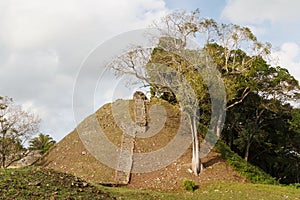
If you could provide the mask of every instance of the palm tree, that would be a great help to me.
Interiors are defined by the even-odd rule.
[[[29,149],[32,150],[38,150],[42,154],[46,153],[56,142],[51,136],[44,134],[40,133],[40,134],[31,140],[29,142]]]

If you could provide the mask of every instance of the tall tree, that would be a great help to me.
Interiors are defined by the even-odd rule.
[[[283,183],[292,183],[299,182],[300,179],[299,174],[300,152],[299,146],[300,144],[300,135],[297,133],[299,120],[296,113],[297,113],[299,109],[293,108],[290,104],[284,103],[276,99],[267,99],[255,93],[250,93],[241,104],[235,106],[227,112],[227,117],[223,134],[223,138],[231,147],[234,151],[238,153],[251,163],[259,167]]]
[[[273,120],[278,116],[274,115],[279,111],[275,110],[273,105],[274,101],[264,99],[256,93],[250,93],[244,101],[240,104],[231,109],[227,114],[226,129],[224,132],[223,138],[226,140],[232,140],[228,143],[234,144],[239,151],[243,152],[243,156],[246,161],[248,161],[250,152],[250,148],[255,142],[260,144],[266,142],[267,134],[264,128],[267,124],[266,123],[267,120]]]
[[[158,48],[154,49],[137,48],[118,58],[112,64],[112,68],[116,71],[117,75],[122,75],[127,74],[135,76],[147,86],[151,86],[156,93],[160,93],[168,89],[172,93],[176,93],[176,99],[180,99],[180,102],[185,105],[183,110],[187,113],[190,118],[190,126],[192,137],[192,169],[195,175],[198,175],[201,170],[202,166],[200,158],[198,130],[197,103],[198,105],[197,98],[193,96],[193,88],[189,87],[191,84],[183,84],[182,70],[185,70],[183,64],[187,60],[177,55],[185,53],[186,44],[189,36],[195,34],[197,31],[197,26],[194,22],[198,20],[198,9],[190,14],[178,12],[173,13],[163,18],[161,24],[154,26],[161,30],[162,38],[154,38],[160,40]],[[164,50],[160,54],[160,58],[156,57],[159,53],[159,48]],[[176,68],[169,67],[171,65],[176,66]],[[169,64],[165,62],[170,62]]]
[[[24,156],[23,152],[24,148],[23,146],[24,142],[28,140],[31,136],[33,134],[37,131],[39,126],[40,120],[37,116],[30,112],[25,110],[19,105],[15,105],[12,98],[4,97],[0,97],[0,163],[2,168],[6,168],[16,161],[20,159]]]

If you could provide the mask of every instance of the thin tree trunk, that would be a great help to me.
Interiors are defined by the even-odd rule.
[[[221,133],[223,121],[223,114],[220,114],[218,118],[216,130],[216,134],[219,139],[221,137]]]
[[[2,164],[1,162],[1,166],[4,170],[5,166],[6,159],[5,150],[5,146],[4,141],[5,135],[6,134],[2,133],[2,140],[1,149],[1,153],[2,159],[1,160]]]
[[[5,155],[2,154],[2,167],[4,170],[5,166],[6,159]]]
[[[191,123],[192,141],[192,170],[194,173],[194,175],[198,176],[202,169],[203,168],[202,165],[200,158],[200,152],[199,139],[197,133],[197,128],[196,123],[197,125],[196,119],[195,117],[191,117]]]
[[[251,145],[249,141],[246,146],[245,154],[244,158],[247,162],[249,157],[249,153],[250,145]]]

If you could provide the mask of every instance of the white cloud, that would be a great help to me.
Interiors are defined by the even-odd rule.
[[[288,69],[291,75],[293,75],[299,82],[300,80],[300,46],[295,43],[289,42],[282,44],[279,50],[275,52],[271,53],[273,54],[273,57],[278,58],[278,61],[271,63],[271,64],[280,66]]]
[[[282,0],[254,0],[250,1],[246,0],[228,0],[221,14],[222,18],[238,24],[246,25],[251,28],[254,34],[269,40],[276,45],[281,44],[281,45],[278,51],[274,51],[272,57],[274,57],[272,65],[273,64],[279,65],[288,69],[291,74],[300,80],[300,48],[297,41],[299,40],[296,31],[298,31],[297,25],[300,20],[300,16],[299,12],[300,2],[299,0],[288,0],[290,1]],[[286,34],[290,34],[287,36],[291,42],[286,42]]]
[[[266,21],[270,21],[272,23],[287,23],[296,22],[300,20],[299,10],[300,4],[300,0],[288,0],[290,1],[282,0],[254,0],[250,1],[246,0],[228,0],[226,5],[222,12],[222,17],[231,21],[235,23],[247,23],[258,24]]]
[[[263,27],[256,26],[250,25],[246,25],[246,27],[249,27],[254,35],[258,36],[263,35],[266,33],[266,29]]]
[[[25,104],[26,108],[30,107],[42,117],[42,131],[52,134],[56,138],[60,138],[74,127],[72,105],[72,93],[77,71],[82,61],[95,46],[116,34],[134,29],[147,27],[153,21],[163,16],[167,11],[164,0],[109,0],[91,0],[87,1],[77,0],[54,0],[50,1],[30,0],[13,0],[9,1],[0,1],[0,82],[0,95],[7,95],[13,97],[17,103]]]
[[[93,30],[98,34],[101,28],[103,33],[110,34],[114,31],[124,31],[130,28],[135,28],[147,25],[153,19],[165,12],[163,0],[146,0],[142,1],[136,0],[119,1],[115,0],[110,1],[96,0],[88,1],[84,2],[79,0],[57,0],[49,1],[31,0],[27,1],[17,0],[7,1],[6,10],[3,11],[2,31],[1,36],[5,39],[5,43],[11,47],[16,48],[23,48],[36,47],[40,45],[52,45],[48,43],[56,43],[56,38],[67,38],[80,33],[89,36]]]

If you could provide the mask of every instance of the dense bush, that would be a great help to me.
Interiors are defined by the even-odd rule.
[[[184,179],[183,182],[183,186],[185,190],[189,191],[193,191],[197,189],[198,187],[195,183],[194,181],[186,179]]]

